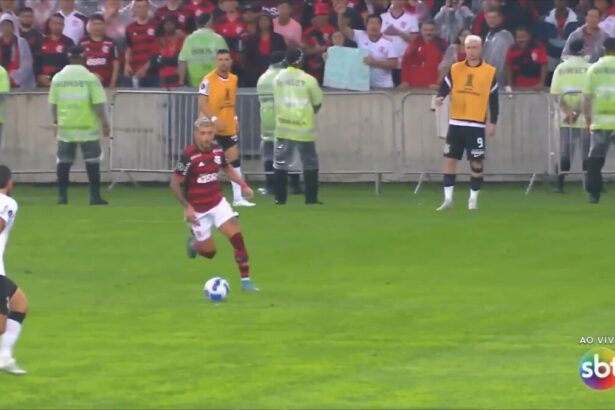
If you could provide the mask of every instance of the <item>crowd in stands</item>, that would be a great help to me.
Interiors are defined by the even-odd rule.
[[[202,51],[229,48],[234,61],[233,71],[239,75],[241,87],[254,87],[259,76],[267,69],[270,54],[291,47],[303,47],[305,70],[322,81],[327,49],[334,45],[363,48],[369,53],[364,62],[370,66],[370,81],[373,88],[411,87],[435,88],[453,63],[464,58],[463,40],[470,33],[480,35],[484,41],[484,59],[498,69],[498,83],[513,89],[528,88],[539,89],[548,85],[555,67],[567,54],[567,43],[574,39],[582,39],[585,45],[585,57],[593,63],[601,56],[604,39],[615,34],[615,5],[611,0],[243,0],[0,0],[0,64],[9,72],[13,89],[49,88],[52,77],[67,64],[67,50],[76,43],[85,48],[87,68],[97,74],[106,87],[158,87],[169,88],[198,85],[202,76],[212,69],[215,53]]]

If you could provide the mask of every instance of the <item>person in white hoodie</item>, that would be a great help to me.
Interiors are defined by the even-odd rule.
[[[12,88],[30,89],[35,87],[35,79],[33,67],[33,57],[28,42],[24,38],[20,37],[16,34],[16,28],[10,15],[4,14],[0,17],[0,64],[6,69],[10,76]]]

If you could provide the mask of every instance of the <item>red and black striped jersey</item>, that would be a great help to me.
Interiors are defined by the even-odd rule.
[[[224,37],[229,47],[233,61],[237,61],[236,58],[240,51],[241,40],[243,33],[248,29],[240,14],[234,21],[229,19],[226,13],[223,13],[215,18],[213,25],[214,31]]]
[[[155,30],[156,26],[155,21],[151,20],[144,24],[141,24],[135,21],[128,25],[126,29],[126,47],[131,49],[131,56],[130,65],[133,70],[137,71],[147,63],[154,54],[156,41]]]
[[[208,13],[213,15],[216,10],[216,6],[214,1],[210,0],[190,0],[186,3],[186,7],[191,10],[192,14],[195,19],[203,14]]]
[[[39,48],[34,56],[35,62],[34,66],[36,76],[43,75],[47,75],[51,77],[64,68],[68,63],[68,58],[67,54],[70,47],[74,45],[73,41],[68,37],[62,34],[59,38],[54,38],[51,36],[44,36],[42,40]]]
[[[206,212],[218,205],[223,198],[221,186],[219,179],[219,174],[222,167],[226,166],[226,161],[224,153],[221,147],[214,143],[210,151],[202,152],[195,144],[188,146],[184,151],[175,169],[175,175],[184,178],[184,187],[186,198],[196,211],[201,213]]]
[[[91,37],[81,41],[80,45],[85,49],[86,67],[90,71],[98,76],[105,87],[110,85],[113,71],[113,65],[114,61],[118,60],[118,53],[117,48],[113,40],[107,37],[106,37],[101,41],[94,41]]]
[[[161,83],[161,87],[168,88],[178,87],[182,84],[179,83],[178,58],[184,43],[185,37],[180,31],[172,36],[163,36],[158,39],[156,50],[159,76]]]
[[[170,10],[167,6],[163,6],[159,8],[155,11],[154,18],[159,25],[166,16],[175,16],[178,21],[178,28],[186,34],[188,34],[194,31],[195,25],[193,13],[191,9],[185,5],[181,4],[176,10]]]

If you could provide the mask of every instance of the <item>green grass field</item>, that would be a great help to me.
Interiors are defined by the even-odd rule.
[[[294,196],[287,207],[274,207],[268,199],[258,198],[258,208],[241,210],[241,221],[251,258],[253,277],[263,291],[257,295],[238,292],[239,279],[229,243],[218,235],[219,254],[214,261],[186,259],[184,252],[186,233],[181,210],[166,188],[119,188],[107,195],[111,208],[86,207],[86,188],[73,189],[69,207],[56,207],[54,190],[49,187],[18,187],[14,193],[21,207],[6,256],[7,270],[27,293],[32,307],[15,355],[30,373],[22,379],[0,374],[0,408],[262,408],[279,409],[481,408],[486,409],[615,408],[615,391],[597,392],[585,387],[578,375],[579,358],[590,348],[577,343],[582,336],[615,336],[614,313],[615,191],[606,195],[601,206],[589,206],[579,188],[563,197],[539,187],[527,198],[521,186],[486,185],[476,214],[466,211],[467,187],[457,188],[455,211],[440,215],[433,210],[441,201],[441,189],[431,185],[415,197],[408,186],[385,186],[382,197],[374,196],[369,186],[326,186],[322,191],[323,207],[306,207]],[[215,274],[230,279],[232,290],[227,303],[213,304],[203,299],[202,284]]]

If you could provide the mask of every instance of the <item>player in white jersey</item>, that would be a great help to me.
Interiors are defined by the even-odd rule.
[[[363,62],[370,67],[370,86],[373,88],[393,88],[394,86],[392,71],[398,67],[398,59],[395,54],[392,41],[384,36],[381,32],[382,26],[382,18],[378,15],[371,15],[367,17],[366,26],[366,31],[360,30],[354,30],[348,26],[344,14],[346,10],[346,6],[341,3],[335,9],[338,14],[338,24],[341,32],[348,38],[356,42],[359,49],[363,49],[367,51],[368,55]]]
[[[25,320],[28,304],[26,296],[11,279],[5,276],[3,260],[4,251],[17,211],[17,203],[10,196],[13,185],[11,172],[8,167],[0,165],[0,251],[2,255],[2,271],[0,277],[0,370],[13,375],[23,375],[27,372],[19,367],[13,357],[13,349],[20,335],[23,321]]]
[[[407,4],[407,0],[391,0],[391,6],[387,12],[381,14],[382,24],[381,31],[387,38],[391,40],[394,54],[399,60],[400,63],[408,45],[409,40],[413,34],[418,36],[419,30],[419,22],[417,16],[411,13],[406,10]]]
[[[0,188],[0,260],[0,275],[5,276],[6,274],[4,264],[4,251],[5,251],[10,233],[15,220],[18,208],[17,202],[9,196],[9,190],[6,188]],[[0,168],[6,168],[10,176],[10,170],[4,166],[0,166]]]

